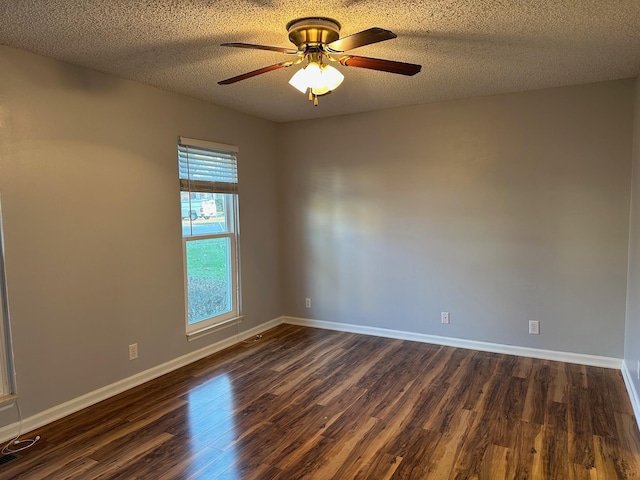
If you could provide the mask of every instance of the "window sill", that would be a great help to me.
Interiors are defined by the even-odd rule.
[[[17,400],[17,395],[13,394],[10,394],[6,395],[0,396],[0,412],[10,408],[14,405]]]
[[[195,331],[187,333],[187,337],[188,341],[191,341],[214,332],[231,326],[240,324],[244,318],[243,316],[238,316],[213,325],[211,325]]]

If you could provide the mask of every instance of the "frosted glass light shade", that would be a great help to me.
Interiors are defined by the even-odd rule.
[[[307,72],[305,68],[299,70],[293,75],[288,83],[294,87],[302,93],[306,93],[308,87]]]
[[[306,93],[309,88],[314,95],[323,95],[335,89],[342,83],[344,76],[336,69],[329,65],[320,65],[315,62],[310,62],[306,67],[296,72],[288,82],[302,93]]]
[[[324,83],[331,91],[337,88],[341,84],[344,79],[344,77],[339,70],[329,65],[325,65],[322,69],[322,75]]]

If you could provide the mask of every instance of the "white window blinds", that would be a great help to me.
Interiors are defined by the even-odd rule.
[[[178,146],[179,174],[181,191],[213,193],[229,193],[234,194],[238,192],[237,166],[237,147],[181,137],[180,136]]]

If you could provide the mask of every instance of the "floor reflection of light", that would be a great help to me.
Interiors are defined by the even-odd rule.
[[[236,445],[226,448],[236,437],[235,421],[233,413],[234,408],[233,387],[228,375],[224,374],[206,382],[192,390],[188,395],[188,431],[189,441],[192,453],[192,459],[185,474],[190,478],[215,478],[224,472],[223,478],[231,480],[240,480],[240,475],[237,469]]]

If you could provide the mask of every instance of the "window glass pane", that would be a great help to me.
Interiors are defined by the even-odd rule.
[[[231,232],[231,213],[231,199],[232,195],[228,194],[207,193],[199,192],[181,192],[182,232],[182,236],[203,235]]]
[[[186,245],[188,318],[188,323],[192,324],[231,311],[232,307],[231,296],[232,292],[231,271],[231,250],[229,237],[198,240],[187,240]]]

